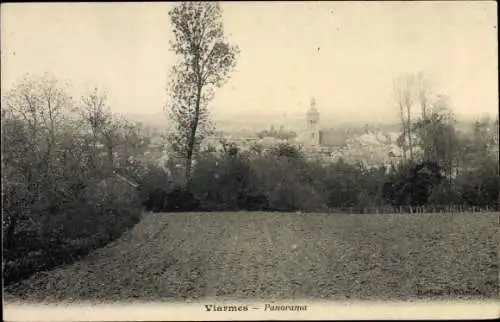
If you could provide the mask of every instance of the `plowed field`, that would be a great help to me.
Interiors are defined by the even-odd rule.
[[[140,223],[116,241],[98,250],[76,263],[36,274],[31,278],[9,286],[6,290],[6,300],[22,299],[36,302],[71,301],[168,301],[212,299],[329,299],[333,300],[360,299],[394,300],[437,299],[498,298],[499,290],[498,251],[498,214],[339,215],[335,214],[255,213],[237,212],[233,213],[208,213],[146,214]]]

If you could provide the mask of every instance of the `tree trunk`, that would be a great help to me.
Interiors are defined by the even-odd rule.
[[[402,146],[403,158],[403,162],[406,162],[406,126],[404,116],[404,112],[403,107],[400,103],[400,111],[401,123],[403,132],[402,135],[403,139]]]
[[[409,149],[410,157],[410,161],[413,162],[413,145],[411,133],[411,117],[410,115],[411,111],[409,107],[408,106],[407,113],[408,114],[407,117],[408,117],[407,122],[407,130]]]
[[[114,153],[112,144],[111,143],[108,147],[108,159],[110,170],[111,172],[114,168],[114,157],[113,153]]]
[[[194,151],[196,138],[196,133],[198,125],[199,120],[201,97],[202,85],[200,80],[197,86],[197,90],[195,106],[195,113],[193,122],[191,128],[191,133],[190,138],[188,142],[188,148],[186,161],[186,165],[185,180],[189,179],[191,173],[192,159]]]

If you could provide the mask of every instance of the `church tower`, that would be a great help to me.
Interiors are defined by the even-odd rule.
[[[319,113],[316,108],[316,104],[314,98],[311,99],[311,104],[310,108],[307,113],[306,117],[307,123],[307,127],[308,140],[312,146],[318,146],[320,142],[319,123]]]

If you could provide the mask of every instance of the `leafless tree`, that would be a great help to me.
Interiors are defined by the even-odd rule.
[[[402,129],[402,134],[398,141],[402,149],[403,153],[403,159],[406,160],[407,158],[407,152],[409,149],[410,155],[410,161],[414,160],[413,159],[411,136],[411,110],[413,102],[413,90],[412,86],[413,80],[412,76],[408,75],[399,77],[395,80],[394,85],[394,93],[400,116],[400,120]]]
[[[431,89],[429,79],[421,72],[415,75],[416,98],[421,108],[421,113],[423,118],[426,118],[428,113],[431,96]]]

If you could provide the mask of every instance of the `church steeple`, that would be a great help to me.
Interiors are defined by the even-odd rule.
[[[307,114],[309,115],[309,114],[313,115],[314,114],[319,114],[316,108],[316,102],[314,98],[315,97],[311,97],[310,106],[310,108]]]
[[[307,122],[307,130],[309,139],[312,145],[318,145],[319,143],[319,129],[318,125],[319,121],[319,113],[316,108],[316,103],[314,98],[312,96],[309,109],[306,116]]]

